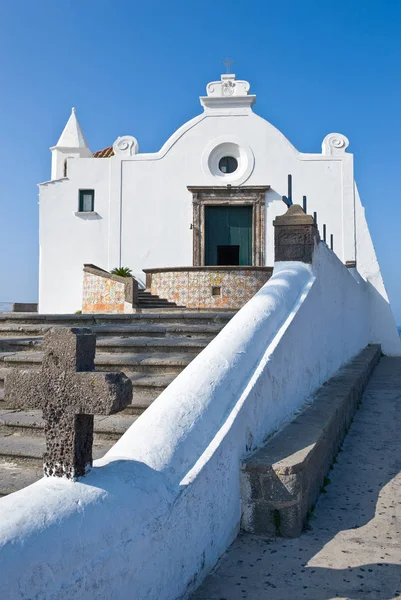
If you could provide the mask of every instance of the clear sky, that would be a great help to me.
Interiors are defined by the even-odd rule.
[[[118,135],[131,134],[138,139],[141,152],[156,151],[180,125],[201,112],[198,97],[204,94],[206,83],[219,77],[226,55],[236,61],[235,74],[251,82],[251,91],[257,95],[255,111],[278,127],[301,152],[320,152],[322,139],[328,132],[343,132],[350,140],[349,151],[354,153],[356,179],[397,322],[401,325],[401,199],[400,188],[401,144],[401,0],[232,0],[228,2],[208,0],[0,0],[0,201],[1,205],[0,266],[0,301],[35,301],[37,297],[38,253],[38,230],[37,183],[50,179],[50,146],[55,144],[74,105],[92,152],[112,144]],[[54,277],[62,277],[62,265]]]

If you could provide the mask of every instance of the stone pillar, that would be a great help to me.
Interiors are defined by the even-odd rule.
[[[312,216],[305,214],[300,205],[292,205],[285,214],[276,218],[273,223],[275,230],[275,261],[299,261],[308,263],[312,262],[314,246],[320,242],[319,232]]]

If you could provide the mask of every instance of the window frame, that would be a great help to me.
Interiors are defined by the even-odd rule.
[[[79,189],[79,193],[78,212],[81,213],[94,212],[95,193],[95,189]],[[90,211],[86,210],[84,210],[84,195],[89,195],[87,194],[91,194],[91,209]]]
[[[230,175],[236,172],[238,169],[239,164],[238,163],[238,159],[235,157],[230,155],[226,155],[222,157],[221,157],[219,161],[218,166],[220,172],[225,175]],[[228,170],[223,170],[222,167],[222,162],[226,160],[226,169],[228,166]],[[234,166],[233,170],[231,167]]]

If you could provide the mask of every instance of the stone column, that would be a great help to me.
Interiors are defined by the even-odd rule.
[[[285,214],[276,218],[273,223],[275,230],[275,261],[299,261],[308,263],[312,262],[314,246],[320,242],[319,232],[312,216],[305,214],[300,205],[292,205]]]

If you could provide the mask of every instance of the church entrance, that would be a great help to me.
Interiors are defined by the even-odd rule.
[[[252,266],[252,206],[226,206],[205,206],[205,266]]]
[[[265,196],[270,186],[248,186],[234,187],[228,186],[188,186],[188,190],[192,193],[193,211],[193,221],[189,228],[193,231],[193,266],[265,266]]]

